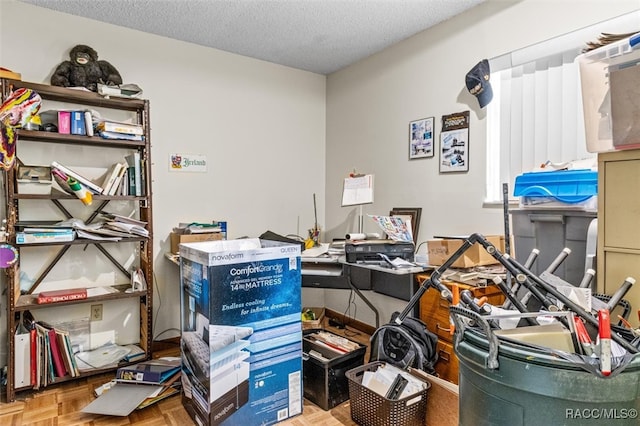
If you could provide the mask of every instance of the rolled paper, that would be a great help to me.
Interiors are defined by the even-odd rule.
[[[349,234],[346,234],[345,238],[348,240],[362,240],[366,239],[366,234],[362,233],[353,233]]]
[[[89,191],[77,181],[70,177],[66,180],[68,184],[78,198],[86,205],[92,205],[92,195],[90,191]]]
[[[380,234],[376,233],[352,233],[350,234],[346,234],[345,238],[348,240],[357,240],[376,239],[380,239]]]

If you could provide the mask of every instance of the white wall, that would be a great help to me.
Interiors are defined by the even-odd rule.
[[[67,59],[70,48],[77,44],[87,44],[118,69],[126,82],[139,84],[150,103],[153,190],[154,260],[156,285],[154,335],[179,326],[179,269],[163,257],[169,249],[168,233],[180,222],[223,220],[229,221],[229,238],[259,235],[268,229],[283,234],[305,234],[314,224],[313,193],[317,196],[319,222],[324,224],[325,146],[325,76],[315,74],[65,14],[13,1],[1,0],[0,5],[0,65],[20,73],[25,81],[48,83],[51,74],[58,64]],[[207,173],[169,173],[168,168],[169,155],[173,153],[205,154],[208,165]],[[3,309],[0,330],[6,331],[6,313]],[[166,338],[178,334],[174,331],[160,336]]]
[[[392,207],[422,207],[422,217],[418,242],[426,241],[436,235],[459,235],[477,232],[488,234],[504,234],[502,208],[483,208],[485,177],[485,111],[479,109],[477,100],[468,93],[465,86],[465,74],[481,59],[495,57],[640,8],[639,1],[607,0],[533,0],[515,1],[489,0],[479,6],[419,34],[345,69],[327,76],[327,138],[326,227],[330,237],[341,237],[357,229],[357,208],[340,206],[343,179],[352,170],[375,174],[374,203],[363,208],[365,214],[387,214]],[[437,149],[434,158],[408,160],[408,122],[421,118],[436,117],[435,137],[439,139],[442,115],[471,110],[469,172],[460,174],[438,174],[439,155]],[[328,291],[325,297],[326,305],[340,312],[346,307],[346,298],[341,291]],[[384,320],[388,321],[390,313],[405,305],[390,299],[380,299],[376,304]],[[366,322],[373,323],[373,313],[364,305],[359,303],[358,318]],[[374,222],[367,218],[364,231],[373,233],[376,229]]]

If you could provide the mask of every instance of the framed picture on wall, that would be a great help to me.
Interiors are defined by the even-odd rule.
[[[413,121],[409,123],[409,159],[425,158],[426,157],[434,157],[434,144],[433,131],[434,117],[430,117]]]
[[[440,173],[459,172],[467,172],[469,169],[469,111],[462,112],[442,116],[442,130],[440,136],[440,162],[439,169]]]
[[[396,217],[401,217],[405,222],[410,221],[413,239],[415,244],[418,235],[421,216],[421,208],[414,208],[394,207],[390,212],[389,216]]]

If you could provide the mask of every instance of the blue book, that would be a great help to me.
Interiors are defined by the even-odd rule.
[[[71,134],[76,135],[86,135],[85,115],[83,111],[71,111]]]

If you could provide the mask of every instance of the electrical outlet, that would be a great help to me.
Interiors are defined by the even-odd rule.
[[[101,304],[97,304],[95,305],[91,305],[91,312],[90,317],[91,321],[101,321],[103,317],[103,305]]]

